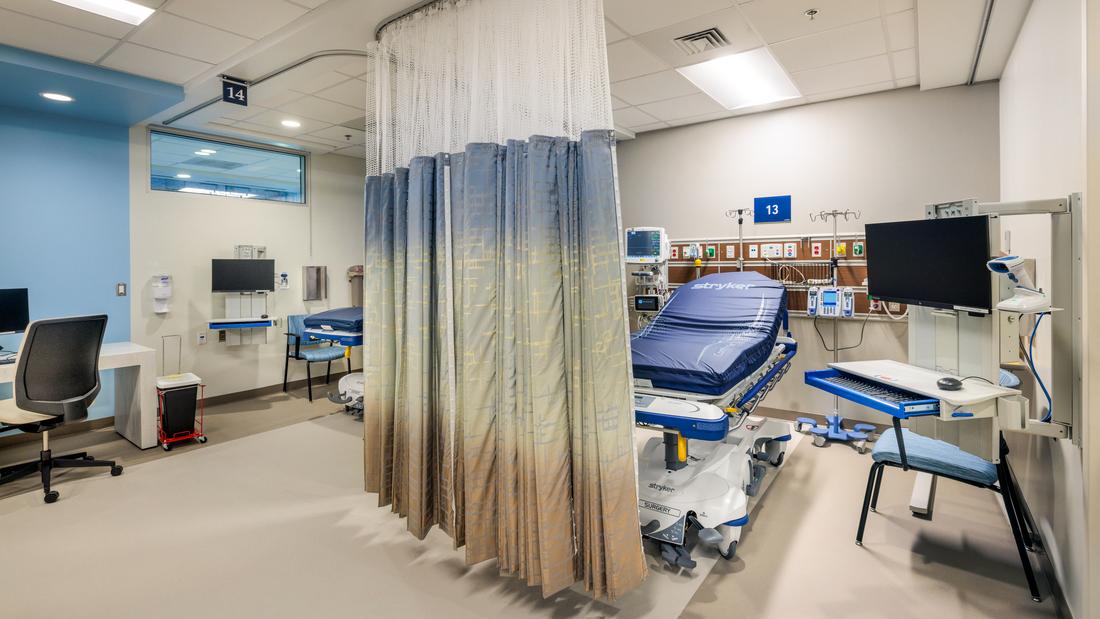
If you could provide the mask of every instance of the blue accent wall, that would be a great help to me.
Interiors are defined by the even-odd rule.
[[[129,135],[127,126],[106,124],[52,114],[0,107],[0,270],[0,288],[29,288],[30,319],[86,314],[106,313],[109,317],[105,342],[130,340],[130,298],[115,296],[115,283],[130,281],[129,203]],[[91,418],[113,415],[113,382],[109,372],[104,372],[102,392],[93,406]],[[0,346],[14,350],[20,341],[18,336],[0,336]],[[2,385],[0,396],[10,398],[10,385]]]

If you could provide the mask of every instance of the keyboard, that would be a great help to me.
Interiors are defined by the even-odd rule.
[[[805,380],[807,384],[842,398],[900,418],[933,415],[939,415],[939,400],[897,388],[888,384],[841,372],[835,369],[806,371]]]

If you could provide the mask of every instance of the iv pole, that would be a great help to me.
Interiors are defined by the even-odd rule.
[[[738,245],[737,256],[738,272],[744,272],[743,263],[744,244],[743,241],[743,228],[744,214],[752,211],[746,208],[739,208],[737,209],[730,209],[725,212],[726,218],[733,219],[736,217],[738,228]]]

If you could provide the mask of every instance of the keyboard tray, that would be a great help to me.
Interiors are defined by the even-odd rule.
[[[939,415],[939,400],[928,398],[922,395],[899,389],[891,385],[884,384],[829,368],[821,370],[810,370],[805,373],[805,383],[849,401],[883,412],[902,419],[913,417]]]

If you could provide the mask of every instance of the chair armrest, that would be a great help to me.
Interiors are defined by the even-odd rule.
[[[287,352],[289,353],[291,343],[290,338],[294,338],[294,358],[296,359],[300,358],[300,352],[302,337],[301,335],[288,332],[284,333],[288,337],[287,344]]]

